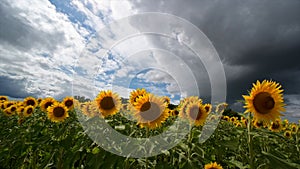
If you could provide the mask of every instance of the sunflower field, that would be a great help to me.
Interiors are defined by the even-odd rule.
[[[157,96],[143,89],[137,89],[131,92],[129,99],[120,98],[118,94],[109,90],[100,91],[98,95],[94,100],[84,99],[80,97],[66,97],[62,100],[57,100],[53,98],[40,98],[28,97],[21,100],[11,100],[6,96],[0,96],[0,168],[34,168],[66,169],[73,168],[126,168],[194,168],[217,169],[228,168],[295,169],[300,168],[299,123],[292,123],[281,117],[284,110],[283,89],[278,83],[266,80],[262,82],[257,81],[248,94],[243,96],[245,112],[232,114],[225,103],[214,105],[207,103],[197,96],[193,96],[182,99],[178,105],[171,104],[168,96]],[[96,123],[99,118],[120,134],[134,138],[149,138],[159,135],[169,129],[178,120],[183,122],[190,131],[172,148],[164,151],[154,156],[136,158],[129,156],[121,156],[106,150],[87,134],[93,129],[104,128]],[[210,122],[217,123],[216,128],[207,140],[199,143],[199,138]],[[108,133],[98,133],[93,134],[103,136],[103,141]],[[119,147],[113,141],[108,144],[112,147]],[[88,129],[85,124],[90,125]],[[127,145],[133,147],[138,145]]]

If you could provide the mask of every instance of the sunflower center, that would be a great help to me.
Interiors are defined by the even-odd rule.
[[[61,107],[56,107],[53,109],[53,113],[55,117],[60,117],[64,116],[65,112],[65,110]]]
[[[30,107],[27,111],[27,114],[31,114],[33,111],[32,107],[31,109]]]
[[[52,102],[47,102],[44,107],[46,108],[44,109],[46,109],[54,103]]]
[[[204,109],[205,107],[206,112],[209,112],[210,108],[209,106],[205,106]]]
[[[263,92],[258,94],[257,94],[254,99],[253,102],[254,107],[256,110],[257,111],[262,114],[267,114],[273,109],[275,105],[275,101],[274,100],[269,93],[265,92]]]
[[[287,136],[285,137],[289,137],[290,135],[290,133],[288,131],[285,135]]]
[[[189,113],[191,118],[194,120],[197,120],[201,119],[202,114],[201,109],[197,106],[195,106],[191,108]]]
[[[28,105],[34,106],[35,105],[35,101],[33,100],[29,100],[26,102],[27,104]]]
[[[8,103],[7,105],[7,109],[8,108],[14,104],[12,103]]]
[[[15,111],[16,109],[16,107],[12,107],[11,110],[11,111]]]
[[[65,102],[65,106],[70,107],[73,105],[73,101],[72,100],[68,100]]]
[[[148,102],[144,103],[141,107],[140,111],[141,111],[140,113],[142,120],[149,122],[153,121],[158,118],[161,114],[161,112],[160,108],[156,103],[152,102]]]
[[[100,104],[101,108],[105,110],[110,110],[114,108],[115,106],[114,101],[112,97],[105,97],[101,100]]]
[[[276,122],[272,123],[272,124],[271,128],[274,129],[279,129],[280,128],[280,124]]]

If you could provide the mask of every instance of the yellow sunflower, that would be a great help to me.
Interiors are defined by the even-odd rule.
[[[242,125],[239,121],[236,121],[234,124],[235,126],[239,128],[243,126]]]
[[[5,107],[4,103],[1,103],[0,101],[0,110],[4,110],[5,108]]]
[[[134,105],[137,99],[142,96],[148,94],[148,92],[144,89],[139,89],[139,88],[135,90],[130,93],[129,102],[130,104]]]
[[[24,102],[25,106],[31,106],[36,107],[38,104],[37,100],[35,98],[31,97],[28,97],[24,99]]]
[[[104,118],[115,114],[120,110],[122,103],[121,105],[121,100],[118,94],[114,93],[110,90],[106,91],[102,91],[100,92],[95,100],[96,103],[100,112]]]
[[[230,117],[228,116],[223,116],[222,119],[229,122],[230,121]]]
[[[40,107],[42,111],[46,112],[48,107],[52,106],[55,102],[58,102],[53,98],[49,97],[44,99],[43,99],[40,104]]]
[[[43,99],[42,98],[38,98],[37,101],[39,105]]]
[[[221,165],[220,165],[215,162],[214,163],[212,162],[210,163],[205,165],[204,168],[207,169],[223,169]]]
[[[65,99],[61,102],[69,109],[67,110],[72,110],[74,107],[74,101],[73,97],[68,97],[64,98]]]
[[[82,113],[87,116],[89,117],[93,117],[101,115],[99,112],[98,107],[97,109],[97,104],[94,102],[89,102],[91,101],[87,102],[86,102],[82,104],[81,109]]]
[[[264,126],[264,124],[265,126],[264,121],[258,120],[257,119],[253,121],[253,124],[256,128],[260,128]]]
[[[6,96],[0,96],[0,103],[3,102],[8,101],[8,97]]]
[[[15,102],[11,101],[6,101],[3,103],[3,107],[1,108],[6,109],[15,104]]]
[[[216,112],[219,113],[223,112],[226,108],[227,108],[228,104],[224,102],[225,103],[221,103],[216,106]]]
[[[142,127],[147,127],[151,129],[154,129],[161,126],[162,123],[168,118],[169,114],[166,108],[166,104],[163,100],[162,98],[152,95],[154,94],[149,94],[138,98],[136,101],[134,115],[137,120],[138,124]]]
[[[163,100],[166,104],[167,103],[168,106],[170,103],[170,98],[167,96],[163,96]]]
[[[66,106],[62,103],[55,102],[52,106],[48,107],[47,110],[48,119],[49,119],[54,122],[60,122],[64,121],[68,116],[69,118],[68,110]]]
[[[23,113],[25,109],[25,107],[23,106],[19,106],[17,109],[17,113],[19,116],[23,115]]]
[[[268,123],[271,119],[271,121],[274,121],[283,115],[279,112],[285,111],[284,106],[283,93],[282,95],[283,90],[279,84],[272,81],[269,81],[265,80],[261,83],[258,81],[254,84],[249,96],[245,95],[243,95],[243,96],[245,100],[245,104],[244,108],[246,108],[246,112],[250,112],[254,113],[254,118],[260,120],[267,121]]]
[[[202,104],[202,100],[200,99],[196,96],[191,96],[189,97],[188,97],[181,101],[181,102],[179,106],[179,117],[183,118],[183,119],[187,118],[186,114],[187,110],[187,106],[191,103],[197,102],[196,103]]]
[[[23,115],[26,117],[28,117],[32,115],[34,111],[34,107],[31,105],[27,106],[26,106],[23,112]]]
[[[205,122],[208,115],[208,114],[203,105],[199,102],[192,102],[188,104],[186,110],[186,116],[193,125],[194,122],[194,125],[199,126],[203,126]]]
[[[212,105],[210,104],[204,104],[204,108],[207,112],[208,115],[212,110]]]
[[[297,133],[298,129],[298,126],[296,124],[292,124],[291,127],[292,134],[293,132],[294,134]]]
[[[289,139],[290,137],[291,139],[292,134],[293,133],[289,130],[287,130],[284,132],[284,136]]]
[[[282,128],[281,121],[278,119],[277,119],[273,122],[272,122],[269,128],[271,130],[275,132],[280,132]]]

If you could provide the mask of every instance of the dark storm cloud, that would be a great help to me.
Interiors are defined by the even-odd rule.
[[[35,96],[39,94],[37,93],[31,93],[27,91],[26,92],[26,87],[27,81],[25,78],[21,78],[15,79],[8,77],[4,76],[0,76],[0,91],[1,95],[6,95],[15,98],[23,98],[29,96]]]
[[[9,2],[3,1],[0,5],[0,42],[2,45],[7,44],[14,46],[21,50],[26,51],[31,49],[31,47],[43,47],[47,46],[47,50],[48,49],[54,50],[59,42],[64,42],[64,36],[63,32],[56,32],[53,34],[48,32],[44,32],[36,28],[32,27],[31,23],[25,18],[20,18],[20,13],[24,12],[18,9],[11,6]]]
[[[241,94],[245,94],[255,80],[270,79],[278,81],[285,87],[285,92],[289,94],[299,94],[300,78],[299,79],[300,43],[300,1],[296,0],[281,1],[277,0],[228,1],[221,0],[209,1],[196,1],[156,1],[156,3],[152,1],[132,1],[140,12],[153,12],[153,11],[170,13],[188,20],[202,30],[213,43],[223,62],[227,79],[229,101],[233,101],[241,98]]]

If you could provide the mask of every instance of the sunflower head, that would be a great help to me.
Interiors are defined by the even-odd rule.
[[[114,93],[110,90],[106,91],[102,91],[100,92],[95,100],[95,101],[97,105],[99,110],[103,117],[107,117],[116,114],[120,110],[122,103],[121,105],[121,100],[118,94]]]
[[[142,96],[148,94],[148,93],[144,88],[142,89],[137,88],[139,89],[134,90],[130,93],[129,102],[130,104],[134,105],[137,99]]]
[[[8,97],[6,96],[0,96],[0,103],[3,102],[8,101]]]
[[[24,105],[27,106],[31,106],[36,107],[38,104],[37,100],[35,98],[31,97],[28,97],[24,99]]]
[[[68,97],[64,98],[65,99],[61,102],[69,109],[67,110],[72,110],[74,107],[74,101],[73,97]]]
[[[17,110],[17,114],[20,116],[24,116],[23,115],[25,108],[24,106],[18,106]]]
[[[168,106],[170,103],[170,98],[168,96],[164,96],[163,99],[164,102],[167,103]]]
[[[43,99],[40,104],[41,110],[45,112],[46,112],[48,107],[52,106],[55,102],[58,102],[53,98],[49,97],[44,99]]]
[[[283,115],[279,112],[285,111],[284,106],[283,96],[281,86],[277,83],[270,81],[264,80],[261,84],[258,80],[255,85],[254,83],[249,96],[245,95],[243,96],[245,100],[245,104],[244,108],[246,108],[245,112],[249,112],[254,113],[254,118],[259,120],[270,121],[274,121]]]
[[[273,122],[271,124],[269,128],[271,130],[275,132],[280,132],[282,128],[281,121],[278,119]]]
[[[169,114],[167,107],[166,109],[167,106],[163,99],[152,94],[148,94],[141,97],[140,97],[136,100],[134,116],[141,127],[147,127],[151,129],[154,129],[161,126],[162,123],[168,118]]]
[[[289,139],[290,137],[291,139],[292,134],[293,133],[289,130],[287,130],[284,132],[284,136]]]
[[[296,133],[298,132],[298,126],[296,124],[292,124],[291,127],[291,132],[295,134]]]
[[[203,105],[199,102],[192,102],[188,104],[186,110],[186,115],[189,120],[191,124],[193,124],[197,126],[203,126],[205,122],[208,115],[208,114],[206,110]]]
[[[55,102],[53,105],[47,108],[47,114],[49,119],[53,122],[60,122],[64,121],[68,116],[69,118],[68,110],[66,106],[62,103]]]
[[[212,110],[212,105],[210,104],[204,104],[204,108],[207,112],[208,115]]]
[[[230,117],[228,116],[223,116],[222,119],[226,121],[230,121]]]
[[[179,105],[179,117],[184,118],[182,119],[186,119],[187,117],[186,113],[187,111],[187,106],[191,103],[198,103],[202,105],[202,100],[200,99],[196,96],[191,96],[189,97],[188,97],[181,101],[181,103]]]
[[[15,104],[15,102],[11,101],[5,101],[2,108],[5,109],[6,109]]]
[[[88,101],[90,102],[86,102],[82,104],[81,108],[81,112],[85,115],[89,117],[92,117],[98,116],[102,115],[100,114],[98,109],[97,106],[96,102],[94,102]]]
[[[257,119],[253,121],[253,124],[256,128],[260,128],[264,126],[264,124],[265,126],[264,121],[258,120]]]
[[[26,118],[27,117],[31,116],[34,112],[34,106],[30,105],[28,106],[26,106],[23,112],[23,114]]]
[[[217,113],[221,113],[227,108],[228,104],[224,102],[225,103],[221,103],[216,106],[216,111]]]
[[[8,107],[9,108],[4,109],[4,112],[6,116],[10,116],[14,115],[17,109],[17,106],[16,105],[12,105]]]
[[[223,169],[221,165],[220,165],[215,162],[214,163],[212,162],[210,163],[205,165],[204,168],[207,169]]]

